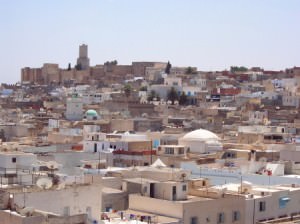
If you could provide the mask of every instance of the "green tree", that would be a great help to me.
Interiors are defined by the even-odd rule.
[[[189,68],[188,66],[185,72],[187,74],[196,74],[197,73],[194,68],[193,68],[189,66]]]
[[[153,90],[152,89],[147,98],[148,101],[154,101],[152,100],[156,99],[156,101],[160,101],[160,97],[159,94],[158,94]]]
[[[192,68],[189,66],[186,70],[186,74],[191,74],[192,72]]]
[[[123,89],[124,92],[126,97],[128,98],[131,94],[132,90],[132,86],[130,84],[126,84]]]
[[[118,61],[116,60],[112,60],[114,61],[107,61],[103,64],[106,65],[117,65],[118,63]]]
[[[153,100],[156,96],[157,95],[155,91],[153,90],[152,89],[147,98],[148,101],[153,101]]]
[[[172,66],[168,60],[167,66],[166,64],[165,72],[166,74],[170,74],[170,70]]]
[[[172,87],[168,93],[167,98],[169,100],[173,103],[171,104],[174,105],[175,101],[179,99],[178,93],[174,87]]]
[[[77,70],[82,70],[82,65],[80,63],[76,65],[75,68]]]
[[[230,70],[232,73],[239,72],[244,72],[248,71],[248,68],[243,66],[232,66],[231,65]]]
[[[160,101],[161,99],[158,93],[157,95],[156,93],[155,97],[157,101]]]
[[[182,105],[186,105],[187,104],[187,100],[188,100],[187,96],[184,91],[183,91],[179,98],[179,104]]]
[[[140,86],[140,91],[147,91],[147,86],[142,86],[141,88]]]

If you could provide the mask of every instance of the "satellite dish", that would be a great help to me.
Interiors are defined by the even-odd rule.
[[[28,216],[27,217],[32,215],[35,209],[32,207],[26,207],[24,208],[19,211],[20,215],[24,216]]]
[[[51,188],[53,184],[51,179],[47,178],[41,178],[37,180],[36,184],[39,188],[43,189],[47,189]]]
[[[260,159],[259,157],[259,162],[264,163],[265,163],[267,162],[267,158],[265,157],[261,157]]]
[[[50,161],[46,163],[46,165],[49,169],[54,170],[54,169],[58,169],[59,165],[56,161]]]

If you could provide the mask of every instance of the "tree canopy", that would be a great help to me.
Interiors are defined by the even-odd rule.
[[[80,63],[76,65],[75,68],[77,70],[82,70],[82,65]]]
[[[179,98],[179,104],[182,105],[186,105],[187,103],[187,96],[184,91],[183,91]]]
[[[231,65],[230,70],[232,73],[239,72],[244,72],[248,71],[248,68],[243,66],[232,66]]]
[[[131,94],[132,90],[132,86],[130,84],[126,84],[123,89],[124,92],[126,97],[128,98]]]
[[[165,73],[170,74],[170,70],[172,66],[169,61],[168,62],[165,69]]]
[[[141,88],[140,86],[140,91],[147,91],[147,86],[142,86]]]
[[[173,103],[171,104],[174,105],[175,101],[179,99],[178,93],[176,89],[173,87],[172,87],[168,93],[167,98],[169,100]]]
[[[148,101],[152,101],[156,98],[157,101],[160,101],[160,96],[153,90],[152,89],[147,98]]]
[[[195,74],[198,72],[194,70],[196,69],[194,67],[193,69],[190,65],[189,68],[188,66],[185,72],[187,74]]]
[[[103,64],[106,65],[117,65],[118,63],[118,61],[116,60],[112,60],[114,61],[107,61]]]

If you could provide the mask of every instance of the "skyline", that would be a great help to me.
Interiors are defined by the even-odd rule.
[[[256,66],[277,70],[300,65],[299,55],[300,49],[300,43],[298,39],[300,32],[296,25],[300,20],[300,1],[285,1],[266,1],[260,0],[243,2],[233,1],[200,1],[192,0],[188,1],[170,0],[160,1],[156,0],[150,1],[127,0],[119,1],[115,0],[99,1],[54,1],[40,2],[31,0],[25,2],[16,0],[3,3],[0,9],[0,25],[4,31],[0,37],[1,43],[1,82],[14,83],[20,80],[20,70],[24,67],[41,67],[43,63],[57,63],[63,68],[67,68],[69,61],[73,67],[78,56],[78,46],[83,43],[89,45],[89,57],[91,61],[91,65],[102,64],[106,61],[116,60],[121,64],[128,64],[134,61],[170,61],[173,66],[197,66],[199,70],[222,70],[234,65],[251,67]]]

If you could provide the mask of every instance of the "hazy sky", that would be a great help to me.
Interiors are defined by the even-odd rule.
[[[280,69],[300,65],[300,0],[294,0],[191,0],[56,0],[0,0],[0,43],[1,47],[0,74],[0,82],[14,83],[20,80],[20,68],[25,67],[41,67],[43,63],[56,63],[65,68],[70,61],[74,67],[78,53],[78,46],[83,43],[88,44],[91,65],[100,64],[108,60],[118,60],[119,64],[128,64],[134,61],[170,61],[172,65],[185,66],[197,66],[199,70],[216,70],[228,68],[232,65],[259,66],[269,69]]]

